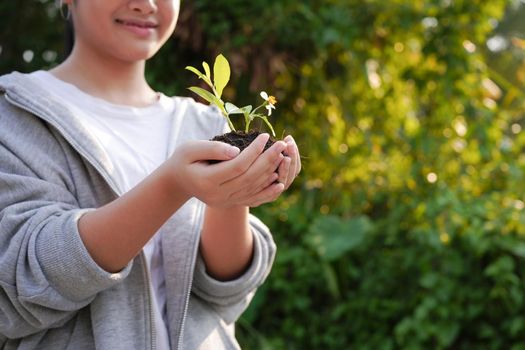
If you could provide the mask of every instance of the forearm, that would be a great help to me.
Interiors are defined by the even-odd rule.
[[[235,207],[227,209],[220,209],[207,206],[205,214],[201,237],[200,247],[203,258],[206,264],[207,272],[213,277],[220,280],[230,280],[235,278],[242,274],[248,267],[252,259],[253,253],[253,236],[249,224],[249,207]]]
[[[78,224],[81,237],[87,249],[92,257],[101,267],[110,272],[117,272],[123,268],[139,253],[142,248],[171,215],[186,202],[189,197],[181,193],[172,193],[167,187],[162,166],[134,188],[119,198],[108,204],[82,216]]]

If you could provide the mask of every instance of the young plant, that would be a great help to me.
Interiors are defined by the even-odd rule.
[[[273,136],[275,137],[274,129],[268,119],[277,102],[274,96],[268,95],[265,91],[261,91],[260,95],[264,100],[260,105],[253,109],[251,104],[243,107],[238,107],[232,103],[228,102],[224,102],[221,98],[223,91],[230,79],[231,70],[228,60],[220,53],[216,58],[213,67],[213,80],[209,64],[205,62],[201,63],[205,72],[200,71],[196,68],[188,65],[186,69],[194,73],[210,87],[211,92],[199,87],[191,87],[188,89],[195,93],[208,102],[218,107],[222,114],[226,119],[229,126],[232,131],[237,131],[229,116],[241,114],[244,116],[245,125],[244,132],[248,133],[250,129],[250,125],[255,118],[259,118],[263,120],[270,130]],[[257,111],[264,107],[266,108],[266,114]]]

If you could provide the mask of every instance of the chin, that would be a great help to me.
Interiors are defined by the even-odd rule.
[[[135,48],[131,49],[123,50],[124,52],[120,55],[118,56],[123,60],[129,62],[131,62],[147,60],[154,56],[158,51],[158,49],[150,48],[144,48],[140,49]]]

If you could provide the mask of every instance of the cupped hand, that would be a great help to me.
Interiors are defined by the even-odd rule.
[[[300,157],[299,151],[296,143],[292,136],[288,135],[283,139],[286,143],[286,148],[283,152],[285,156],[278,169],[278,175],[279,173],[278,181],[284,185],[284,190],[288,189],[300,172],[302,167]]]
[[[195,197],[211,206],[221,207],[242,206],[253,206],[273,200],[278,197],[285,187],[283,183],[276,183],[278,176],[276,172],[284,158],[283,153],[288,147],[284,141],[278,141],[263,153],[266,142],[269,138],[269,134],[262,134],[249,146],[239,154],[239,149],[221,142],[209,141],[190,141],[178,147],[174,153],[164,165],[170,190],[184,192],[188,197]],[[211,164],[207,160],[221,160],[222,162]]]

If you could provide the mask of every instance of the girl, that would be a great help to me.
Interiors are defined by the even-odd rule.
[[[299,153],[291,135],[262,152],[268,135],[262,134],[243,153],[233,146],[205,140],[226,130],[225,121],[215,110],[186,98],[170,98],[152,89],[144,79],[145,61],[156,53],[173,32],[179,9],[179,0],[63,0],[71,14],[75,32],[75,43],[71,55],[55,69],[27,74],[13,73],[0,78],[0,338],[0,348],[7,349],[238,349],[233,328],[235,321],[247,306],[256,289],[268,275],[275,253],[274,243],[266,227],[249,213],[249,207],[273,201],[291,184],[300,170]],[[223,160],[211,165],[205,160]]]

